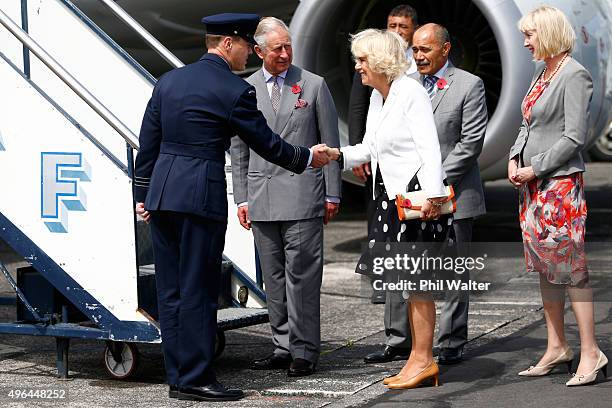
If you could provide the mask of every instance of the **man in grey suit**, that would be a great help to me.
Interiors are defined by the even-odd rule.
[[[432,106],[439,139],[444,169],[447,175],[447,182],[455,189],[457,208],[454,218],[454,229],[457,245],[457,256],[469,256],[469,248],[472,237],[473,218],[485,214],[485,201],[477,159],[481,152],[484,140],[488,118],[483,81],[478,77],[453,66],[448,59],[451,47],[449,32],[443,27],[436,24],[425,24],[414,33],[412,46],[418,72],[411,76],[422,83],[432,99]],[[438,362],[442,364],[459,363],[462,359],[463,347],[467,341],[468,326],[469,291],[447,292],[446,299],[441,311],[438,336],[436,342],[439,349]],[[469,271],[459,277],[463,280],[469,279]]]
[[[323,265],[323,225],[338,212],[341,193],[341,178],[339,164],[332,163],[324,169],[307,169],[301,176],[265,161],[238,138],[234,138],[231,149],[234,196],[241,225],[247,229],[252,228],[264,278],[274,351],[271,355],[253,362],[252,369],[289,368],[288,376],[302,376],[312,374],[317,364],[320,350],[320,293]],[[273,17],[261,19],[254,37],[256,42],[255,51],[263,61],[263,67],[246,80],[256,88],[258,106],[271,126],[285,141],[307,145],[326,144],[332,147],[339,147],[338,120],[336,110],[329,90],[323,78],[292,65],[291,38],[287,27],[282,21]]]

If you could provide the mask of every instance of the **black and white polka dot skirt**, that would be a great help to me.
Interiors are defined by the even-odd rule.
[[[392,199],[388,196],[378,169],[377,170],[375,180],[375,204],[374,218],[371,223],[368,235],[369,249],[375,244],[398,243],[402,244],[411,243],[419,243],[419,248],[428,248],[428,256],[442,255],[454,242],[453,215],[442,215],[438,220],[424,221],[419,219],[403,221],[399,219],[394,196]],[[369,275],[370,268],[364,268],[364,264],[371,262],[371,254],[364,253],[356,267],[356,273]],[[416,174],[407,187],[407,192],[422,190]]]

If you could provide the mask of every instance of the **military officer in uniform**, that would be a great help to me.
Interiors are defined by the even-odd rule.
[[[258,15],[226,13],[203,18],[207,28],[206,43],[208,51],[198,62],[171,71],[159,78],[145,112],[140,134],[140,150],[136,160],[134,190],[137,213],[150,223],[155,257],[157,293],[165,364],[170,397],[186,400],[220,401],[237,400],[244,396],[243,391],[227,389],[216,380],[211,364],[213,359],[220,274],[227,220],[227,198],[224,164],[231,137],[237,135],[260,156],[292,172],[302,173],[308,165],[319,168],[329,161],[321,146],[314,146],[310,149],[286,143],[267,126],[264,116],[258,111],[255,89],[231,70],[245,70],[247,57],[252,53],[253,33],[260,19]]]

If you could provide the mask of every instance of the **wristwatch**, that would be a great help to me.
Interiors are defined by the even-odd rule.
[[[435,207],[439,208],[442,207],[445,202],[446,201],[433,201],[431,198],[427,198],[427,201]]]
[[[340,169],[343,169],[344,162],[343,159],[343,153],[339,148],[339,155],[337,159],[335,160],[339,163]]]

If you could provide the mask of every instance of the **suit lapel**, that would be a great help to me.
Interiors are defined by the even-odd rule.
[[[454,68],[450,63],[446,70],[444,77],[447,83],[447,87],[444,89],[438,89],[432,100],[432,104],[433,112],[435,113],[438,106],[448,90],[452,84],[453,80],[454,72]]]
[[[253,84],[256,90],[257,95],[259,95],[258,100],[258,104],[264,116],[269,124],[273,124],[276,119],[271,103],[270,95],[264,77],[263,70],[259,70],[254,78]]]
[[[277,133],[281,133],[283,131],[295,109],[295,105],[298,99],[303,92],[305,81],[300,78],[300,73],[298,69],[292,65],[291,65],[287,72],[283,85],[279,109],[276,116],[276,119],[274,128]],[[303,90],[298,93],[292,93],[292,87],[297,84]]]

